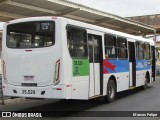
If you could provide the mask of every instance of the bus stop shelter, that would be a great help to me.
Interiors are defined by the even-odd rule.
[[[153,34],[156,32],[154,28],[144,24],[115,15],[92,8],[66,0],[17,0],[0,0],[0,21],[8,21],[14,19],[27,17],[44,16],[60,16],[69,18],[81,21],[100,26],[113,29],[119,31],[135,35],[140,35],[144,36],[148,34]]]

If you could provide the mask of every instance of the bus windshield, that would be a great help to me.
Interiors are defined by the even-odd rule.
[[[32,22],[24,22],[15,24],[11,24],[7,26],[7,35],[6,46],[9,48],[35,48],[48,47],[54,45],[55,41],[55,23],[52,21],[36,21]]]

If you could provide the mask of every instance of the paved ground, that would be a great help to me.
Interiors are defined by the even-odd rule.
[[[149,86],[147,90],[143,90],[137,89],[135,90],[122,92],[117,95],[117,98],[115,102],[110,104],[105,104],[103,101],[97,100],[84,101],[80,100],[61,101],[59,100],[33,100],[19,99],[7,100],[5,101],[6,105],[0,105],[0,111],[51,111],[51,114],[55,112],[52,111],[79,111],[77,112],[61,113],[63,117],[54,118],[56,119],[65,120],[73,120],[76,118],[76,120],[80,120],[85,119],[81,117],[75,117],[83,115],[84,111],[160,111],[160,77],[158,77],[156,82],[153,83]],[[131,119],[138,120],[160,120],[160,118],[133,118],[108,117],[107,118],[103,117],[86,117],[84,118],[88,120],[95,120],[99,119],[110,120],[133,120]],[[53,120],[53,118],[36,118],[39,120],[43,119],[48,120]],[[16,120],[21,120],[21,118],[16,118]],[[27,118],[27,120],[34,119],[32,118]],[[1,118],[0,118],[0,120],[6,120]],[[97,112],[93,112],[94,115]]]
[[[11,99],[8,97],[9,98],[4,98],[4,101],[5,105],[10,105],[14,104],[25,103],[31,101],[30,99],[21,98],[17,98]],[[2,100],[0,98],[0,105],[2,105]]]

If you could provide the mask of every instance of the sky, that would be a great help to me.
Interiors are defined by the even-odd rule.
[[[100,10],[117,15],[124,17],[139,16],[143,15],[160,14],[160,0],[69,0],[71,1],[85,5],[96,9]]]

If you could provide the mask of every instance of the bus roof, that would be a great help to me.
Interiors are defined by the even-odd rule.
[[[135,40],[133,39],[145,42],[149,42],[150,44],[155,45],[154,40],[143,38],[139,36],[135,36],[130,34],[125,33],[110,29],[94,25],[78,21],[62,17],[50,16],[41,16],[39,17],[33,17],[23,18],[12,20],[5,23],[7,24],[11,24],[23,22],[28,21],[34,21],[39,20],[37,21],[44,20],[55,20],[57,19],[66,20],[73,24],[74,25],[78,26],[78,25],[82,27],[83,26],[84,28],[91,29],[102,32],[107,33],[114,34],[120,36],[129,38]]]

